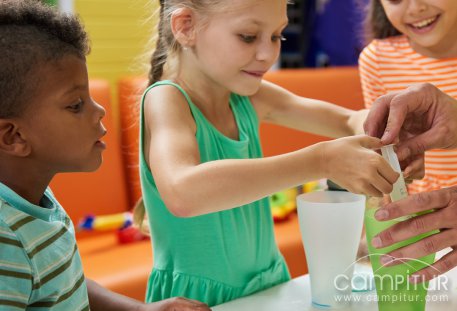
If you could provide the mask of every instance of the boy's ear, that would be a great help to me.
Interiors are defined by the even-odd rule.
[[[187,8],[182,8],[173,12],[171,19],[171,29],[175,39],[179,42],[181,46],[188,47],[192,46],[194,43],[196,30],[195,27],[196,23],[195,16],[192,10]]]
[[[7,119],[0,119],[0,152],[14,156],[23,157],[30,155],[31,150],[30,146],[24,138],[19,128],[15,122],[11,120]]]

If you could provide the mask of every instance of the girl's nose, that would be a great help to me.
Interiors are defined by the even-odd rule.
[[[269,41],[271,42],[262,43],[258,46],[256,54],[256,60],[258,61],[269,62],[274,63],[278,57],[279,55],[279,45],[276,43]]]
[[[408,10],[410,13],[411,14],[417,14],[426,11],[427,7],[427,3],[422,0],[410,0],[408,8]]]

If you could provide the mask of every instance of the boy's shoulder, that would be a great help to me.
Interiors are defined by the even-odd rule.
[[[13,234],[16,230],[15,229],[17,226],[17,221],[28,215],[19,210],[13,207],[8,203],[5,201],[0,197],[0,228],[11,231]]]
[[[0,266],[8,265],[8,262],[13,263],[16,268],[21,267],[21,269],[30,270],[30,261],[27,255],[26,248],[17,229],[24,216],[23,213],[14,208],[0,198]]]

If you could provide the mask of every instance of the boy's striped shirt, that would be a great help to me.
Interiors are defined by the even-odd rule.
[[[380,40],[373,40],[362,52],[359,59],[359,67],[365,104],[369,108],[376,98],[389,92],[402,90],[414,84],[426,82],[431,83],[449,95],[457,99],[457,58],[434,59],[418,54],[412,49],[406,36],[399,36]],[[450,186],[457,185],[457,150],[432,150],[426,152],[425,161],[426,173],[424,179],[415,181],[408,187],[411,193],[434,190]]]
[[[36,206],[23,199],[0,182],[0,310],[89,310],[89,305],[86,285],[80,258],[75,239],[73,226],[68,216],[53,196],[50,190],[46,190],[42,203],[45,207]]]

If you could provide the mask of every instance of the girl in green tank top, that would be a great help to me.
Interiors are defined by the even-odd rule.
[[[299,97],[275,85],[262,81],[263,74],[277,61],[282,38],[281,33],[287,24],[287,0],[184,0],[160,1],[157,48],[152,56],[149,86],[141,100],[140,173],[144,201],[135,212],[139,215],[145,207],[152,238],[154,265],[148,284],[146,301],[154,301],[175,296],[183,296],[205,302],[212,306],[276,285],[290,278],[285,262],[275,243],[272,218],[267,198],[269,194],[313,180],[327,177],[353,192],[377,195],[390,192],[391,186],[398,176],[374,149],[382,146],[378,139],[363,135],[324,142],[283,155],[263,158],[259,138],[259,122],[266,121],[308,132],[334,137],[354,135],[361,130],[365,112],[356,112],[320,101]]]

